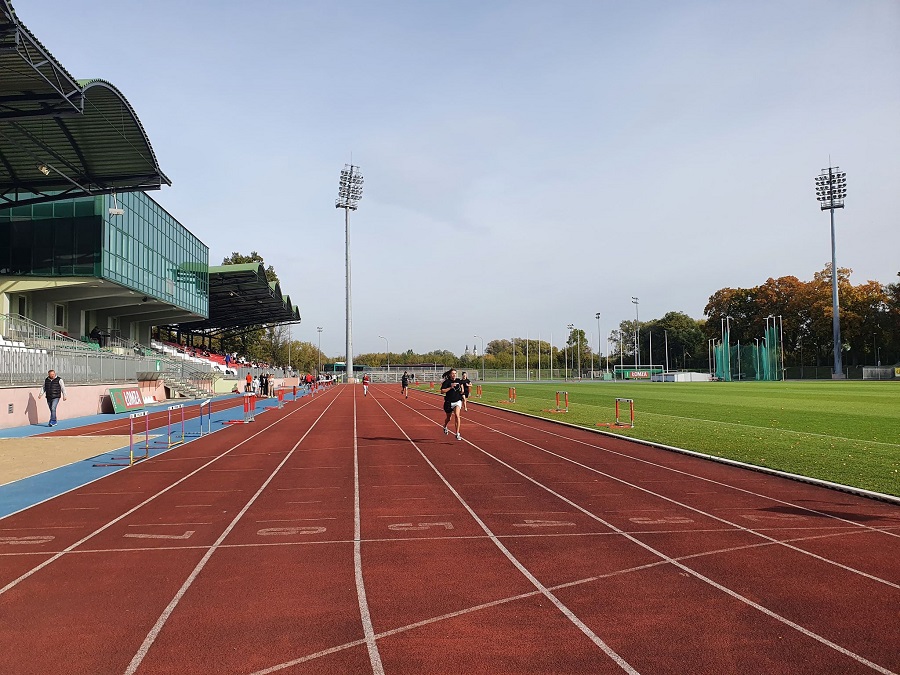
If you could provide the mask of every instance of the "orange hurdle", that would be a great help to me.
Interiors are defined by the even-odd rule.
[[[476,396],[477,398],[481,398],[483,393],[482,390],[482,385],[476,385]]]
[[[556,409],[544,409],[543,412],[567,413],[569,406],[569,396],[567,391],[556,391]],[[564,405],[564,409],[561,408],[561,394],[563,395]]]
[[[615,398],[615,423],[599,423],[595,426],[603,426],[611,428],[634,428],[635,424],[635,420],[634,403],[633,399],[623,398]],[[620,422],[620,403],[628,403],[630,408],[630,422]]]
[[[508,400],[503,400],[497,401],[503,403],[516,403],[516,391],[515,387],[510,387],[508,391]]]

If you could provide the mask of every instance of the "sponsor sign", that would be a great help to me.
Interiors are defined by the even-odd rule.
[[[641,370],[634,370],[630,372],[630,379],[649,379],[650,375],[649,371]]]
[[[108,390],[115,413],[120,413],[140,409],[144,407],[144,403],[142,394],[139,388],[112,388]]]

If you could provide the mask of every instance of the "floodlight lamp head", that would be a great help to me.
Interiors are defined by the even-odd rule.
[[[43,175],[48,176],[50,172],[50,169],[45,164],[41,163],[39,164],[38,164],[37,168]]]

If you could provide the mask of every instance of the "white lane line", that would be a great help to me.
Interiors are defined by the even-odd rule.
[[[358,599],[364,635],[370,662],[374,675],[384,675],[384,670],[380,655],[367,601],[362,570],[361,541],[361,523],[360,504],[358,438],[356,397],[354,388],[353,407],[353,445],[354,467],[354,558],[355,576]]]
[[[900,585],[860,570],[783,542],[767,535],[760,530],[747,527],[653,491],[638,485],[604,472],[528,441],[516,437],[510,434],[476,422],[478,424],[499,434],[584,469],[610,479],[639,491],[693,512],[733,527],[739,530],[773,542],[792,550],[825,563],[900,590]],[[835,518],[835,520],[849,524],[854,522],[841,518]],[[478,448],[487,455],[492,456],[485,451]],[[647,509],[643,511],[654,511],[654,509]]]
[[[87,541],[106,530],[141,508],[195,475],[221,458],[226,456],[235,449],[248,442],[289,417],[310,404],[306,404],[296,408],[291,412],[220,454],[196,469],[145,500],[74,543],[65,549],[11,581],[0,589],[0,596],[21,582]]]
[[[606,654],[623,670],[631,675],[639,675],[638,671],[633,668],[627,661],[610,647],[589,627],[579,618],[554,594],[535,577],[506,547],[487,525],[469,505],[462,496],[449,482],[441,472],[376,398],[375,401],[397,427],[468,513],[505,557],[517,568],[522,575],[592,642]],[[489,464],[480,464],[479,466],[492,466]],[[519,474],[530,481],[529,477]]]
[[[319,518],[303,518],[281,519],[258,520],[254,522],[261,523],[284,522],[302,522],[311,521],[315,522],[325,520],[336,520],[336,517],[321,517]]]
[[[896,675],[890,671],[788,619],[705,576],[662,552],[657,550],[585,508],[560,494],[468,440],[464,441],[493,460],[541,488],[595,520],[615,531],[636,544],[676,566],[685,572],[780,622],[850,658],[886,675]],[[616,477],[570,459],[525,440],[478,422],[472,422],[479,426],[536,449],[646,493],[676,504],[767,540],[775,544],[789,548],[822,561],[850,571],[890,586],[900,588],[898,585],[822,557],[768,536],[709,514]],[[415,409],[414,411],[434,425],[438,424]]]
[[[692,576],[745,604],[836,651],[885,675],[895,675],[892,671],[888,670],[808,629],[719,583],[645,543],[560,494],[471,442],[466,441],[471,445],[497,462],[579,510],[586,515],[615,531],[646,550],[658,556]],[[860,574],[896,587],[897,585],[860,572]],[[771,540],[773,544],[787,545],[780,541],[765,537]],[[521,439],[513,439],[528,445],[534,445]],[[788,545],[788,547],[806,553],[801,549]],[[562,457],[550,451],[543,450],[552,455]],[[513,437],[503,432],[497,432],[512,438]],[[571,460],[576,465],[585,466]],[[638,488],[651,494],[650,491]]]
[[[655,462],[612,450],[606,447],[537,427],[531,427],[517,420],[504,418],[486,412],[484,416],[508,422],[517,426],[539,431],[543,434],[581,445],[632,461],[645,464],[690,478],[722,487],[730,491],[736,491],[820,516],[847,523],[857,527],[878,531],[887,534],[900,537],[898,533],[886,532],[878,527],[864,524],[823,511],[791,502],[726,483],[671,467]],[[764,478],[734,478],[739,482],[758,482]],[[471,422],[487,429],[493,430],[493,428],[481,423]],[[728,507],[738,509],[743,507]]]
[[[223,541],[227,537],[288,460],[293,454],[295,450],[311,432],[337,399],[335,396],[328,405],[310,426],[308,429],[270,474],[260,487],[206,552],[157,620],[147,635],[125,671],[125,675],[133,675],[137,670],[170,616],[184,595]]]
[[[158,523],[136,524],[130,524],[126,527],[141,527],[164,526],[177,526],[200,525],[209,525],[214,524],[211,522],[190,522],[186,523]]]
[[[99,510],[100,507],[63,507],[65,508],[60,508],[60,511],[83,510]]]

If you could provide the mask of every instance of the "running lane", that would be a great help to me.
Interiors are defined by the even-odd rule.
[[[4,629],[0,634],[0,673],[58,673],[62,663],[72,673],[123,672],[146,636],[181,586],[271,472],[287,454],[295,430],[284,428],[293,423],[310,425],[325,404],[318,400],[270,413],[253,424],[241,426],[208,436],[0,521],[17,538],[33,537],[32,542],[3,547],[0,607]]]
[[[614,443],[588,432],[472,406],[462,435],[478,449],[468,464],[486,463],[480,471],[481,489],[463,467],[438,465],[514,553],[548,585],[573,584],[559,596],[638,670],[656,671],[675,660],[708,672],[735,672],[737,662],[752,672],[890,672],[898,670],[895,634],[890,628],[897,603],[896,567],[883,557],[897,551],[896,508],[884,504],[614,439]],[[625,572],[631,563],[605,548],[612,539],[653,556],[658,564],[628,573],[610,573],[610,566]],[[536,536],[523,537],[508,512],[492,505],[502,500],[522,506],[520,514],[530,514]],[[436,397],[421,396],[396,403],[435,419]],[[591,537],[577,516],[586,516],[617,536]],[[847,541],[880,541],[880,551],[862,544],[855,554]],[[842,541],[831,558],[828,541]]]

